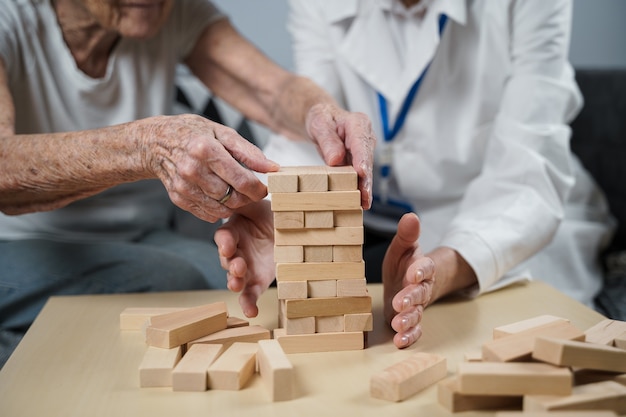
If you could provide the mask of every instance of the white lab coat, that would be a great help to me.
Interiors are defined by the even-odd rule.
[[[569,0],[422,0],[427,9],[423,18],[400,17],[389,11],[402,5],[396,0],[290,0],[289,28],[293,36],[297,70],[323,86],[347,109],[368,114],[378,138],[377,161],[382,147],[381,120],[376,91],[387,98],[392,123],[411,86],[431,59],[432,63],[409,112],[403,128],[392,143],[392,171],[391,196],[409,203],[422,221],[421,247],[426,252],[439,245],[456,249],[476,271],[481,292],[522,277],[542,279],[590,306],[601,285],[601,272],[596,262],[598,248],[610,237],[611,221],[604,198],[569,150],[570,122],[578,112],[583,102],[567,60],[572,5]],[[265,150],[268,156],[285,165],[323,163],[312,146],[272,136]],[[372,228],[389,229],[389,221],[369,213],[365,223]],[[439,41],[437,14],[445,13],[449,19]],[[374,188],[380,184],[376,163]]]

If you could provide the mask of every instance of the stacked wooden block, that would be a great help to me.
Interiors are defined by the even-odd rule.
[[[363,349],[365,332],[372,330],[371,299],[366,289],[365,266],[362,256],[363,234],[363,215],[357,175],[352,167],[309,166],[305,167],[284,167],[278,172],[268,174],[268,189],[271,194],[271,207],[274,217],[275,241],[274,256],[279,303],[279,328],[274,330],[274,336],[288,353],[351,350]]]
[[[441,405],[453,412],[474,410],[523,409],[524,414],[561,411],[590,411],[594,415],[601,415],[599,410],[606,413],[626,414],[626,350],[618,347],[626,330],[626,322],[605,320],[584,332],[577,328],[564,318],[544,315],[494,329],[493,339],[485,342],[479,355],[470,354],[467,361],[460,364],[456,375],[439,383],[438,388],[438,398]]]
[[[139,368],[140,387],[171,387],[175,391],[204,391],[208,389],[235,390],[242,389],[258,370],[269,390],[273,401],[290,400],[293,396],[294,371],[278,341],[270,339],[270,331],[260,326],[250,326],[246,320],[228,316],[226,305],[223,301],[191,308],[129,308],[120,313],[120,329],[125,330],[144,330],[148,347]]]

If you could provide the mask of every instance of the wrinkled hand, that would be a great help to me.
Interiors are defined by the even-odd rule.
[[[231,216],[229,220],[216,231],[214,238],[218,248],[222,267],[227,271],[228,287],[231,291],[240,292],[239,302],[246,317],[256,317],[258,313],[256,303],[260,295],[269,287],[275,276],[275,266],[273,258],[274,233],[273,226],[273,220],[269,201],[262,201],[239,209]]]
[[[234,209],[264,198],[267,194],[267,188],[254,174],[251,170],[265,173],[278,170],[279,166],[275,162],[268,160],[258,148],[239,135],[232,129],[196,115],[179,115],[152,117],[139,122],[145,127],[142,131],[147,150],[145,166],[161,180],[165,186],[173,203],[202,219],[211,222],[231,216]],[[231,186],[233,194],[220,203]]]
[[[398,229],[386,253],[383,263],[384,307],[385,319],[397,333],[394,337],[394,344],[399,348],[408,347],[420,338],[422,333],[420,323],[424,309],[431,299],[435,276],[435,266],[432,259],[423,255],[418,243],[420,231],[420,222],[417,216],[411,212],[403,216],[398,225]]]
[[[334,105],[328,104],[320,104],[312,107],[306,118],[306,130],[316,145],[325,162],[330,166],[345,165],[353,165],[359,177],[359,188],[361,192],[362,205],[363,209],[369,209],[372,201],[372,188],[374,149],[376,141],[369,118],[364,113],[348,112]]]

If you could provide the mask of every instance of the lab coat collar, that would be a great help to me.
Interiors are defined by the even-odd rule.
[[[375,1],[343,0],[335,3],[328,11],[328,16],[331,24],[344,24],[345,20],[359,17],[351,22],[339,47],[339,51],[350,66],[370,85],[387,99],[394,109],[403,100],[411,86],[420,75],[431,58],[413,61],[408,56],[409,67],[403,69],[403,59],[393,47],[393,40],[389,31],[384,29],[387,23],[383,10],[385,0]],[[448,18],[463,26],[466,22],[467,8],[466,0],[433,0],[429,7],[429,13],[446,14]],[[434,32],[439,30],[435,18],[432,23]]]

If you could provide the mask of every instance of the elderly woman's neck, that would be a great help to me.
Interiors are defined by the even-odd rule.
[[[401,0],[404,5],[407,9],[419,3],[422,0]]]
[[[109,56],[119,37],[118,32],[109,31],[102,27],[84,7],[78,2],[70,0],[54,0],[54,7],[63,37],[79,68],[86,74],[94,78],[100,78],[105,75]]]

